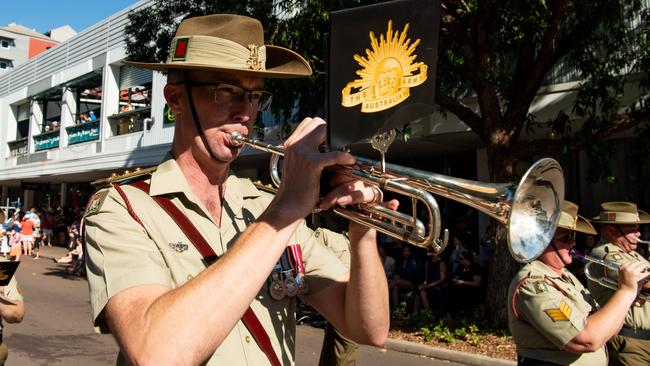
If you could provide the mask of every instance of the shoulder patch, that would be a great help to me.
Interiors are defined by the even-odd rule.
[[[568,305],[563,299],[560,303],[558,308],[554,308],[543,310],[554,322],[563,321],[569,321],[572,310],[569,304]]]
[[[100,210],[102,205],[108,194],[108,190],[104,190],[94,194],[91,199],[88,205],[84,214],[84,218],[85,217],[95,214]]]
[[[621,254],[617,253],[613,253],[611,256],[611,259],[615,261],[621,261],[623,258]]]

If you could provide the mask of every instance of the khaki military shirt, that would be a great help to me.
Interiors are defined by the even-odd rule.
[[[607,364],[607,357],[604,346],[593,352],[580,354],[564,351],[563,347],[571,341],[585,327],[587,318],[594,307],[592,297],[575,276],[565,269],[559,275],[540,261],[533,261],[522,268],[510,284],[508,306],[509,327],[515,341],[518,355],[565,365],[585,365],[594,366]]]
[[[608,260],[620,265],[630,262],[644,262],[650,269],[650,263],[645,258],[635,251],[626,254],[621,248],[614,244],[608,243],[604,243],[599,245],[592,251],[591,255],[598,258]],[[632,306],[628,312],[627,312],[624,325],[630,328],[647,331],[650,330],[650,302],[646,302],[641,306]],[[593,281],[588,280],[588,287],[592,294],[599,304],[605,304],[616,291],[603,286]],[[610,269],[604,269],[599,265],[592,265],[591,273],[597,277],[603,276],[603,274],[617,283],[618,271]]]
[[[322,241],[327,248],[334,253],[339,260],[348,268],[350,267],[350,254],[349,241],[347,237],[343,234],[332,231],[328,229],[322,228],[318,228],[315,232],[316,236],[321,238]]]
[[[24,301],[23,293],[18,283],[15,274],[14,275],[6,286],[0,288],[3,288],[0,292],[0,296],[1,296],[11,301]],[[0,320],[0,334],[2,331],[3,325],[1,317]]]
[[[96,193],[87,211],[85,227],[88,257],[88,275],[91,303],[95,326],[104,332],[108,331],[102,313],[107,301],[122,290],[135,286],[156,284],[174,288],[181,286],[205,269],[201,255],[171,218],[147,194],[132,186],[121,185],[144,228],[128,214],[124,201],[113,187]],[[230,176],[227,181],[220,227],[215,223],[208,211],[193,193],[175,160],[168,157],[150,177],[150,196],[165,195],[187,216],[219,256],[223,255],[234,243],[236,239],[265,209],[272,199],[271,195],[260,191],[248,180]],[[293,364],[295,357],[295,298],[288,297],[278,302],[269,296],[267,285],[262,287],[251,306],[270,338],[276,353],[283,364]],[[311,293],[319,291],[345,275],[347,269],[321,242],[303,222],[290,239],[289,244],[301,244],[307,282]],[[268,359],[240,320],[208,361],[207,365],[269,365]]]

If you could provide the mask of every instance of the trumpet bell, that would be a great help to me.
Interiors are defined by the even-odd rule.
[[[562,170],[558,162],[549,158],[544,158],[532,165],[524,175],[514,193],[508,224],[508,247],[513,258],[517,261],[523,263],[530,262],[539,256],[549,244],[555,232],[561,213],[561,206],[564,195],[564,179]]]

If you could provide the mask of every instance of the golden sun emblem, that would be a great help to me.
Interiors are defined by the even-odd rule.
[[[366,49],[366,57],[355,54],[354,58],[363,69],[355,72],[360,78],[348,83],[342,91],[342,106],[351,107],[361,104],[361,113],[373,113],[391,108],[407,99],[410,94],[409,88],[421,85],[427,78],[427,66],[422,62],[414,62],[417,56],[414,52],[420,42],[419,38],[412,43],[407,37],[409,26],[408,22],[401,32],[392,30],[392,20],[389,20],[387,34],[381,34],[378,41],[373,32],[369,32],[372,50]]]

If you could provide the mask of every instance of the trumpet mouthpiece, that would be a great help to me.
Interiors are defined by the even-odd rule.
[[[243,145],[244,141],[243,140],[244,138],[241,133],[237,131],[234,131],[230,133],[230,137],[231,143],[232,145],[238,147],[242,145]]]

